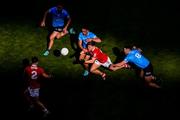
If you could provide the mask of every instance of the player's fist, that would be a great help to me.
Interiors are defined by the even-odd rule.
[[[89,51],[87,49],[83,49],[84,54],[85,53]]]
[[[42,21],[40,25],[41,27],[45,27],[45,21]]]
[[[123,67],[128,69],[129,67],[130,69],[130,65],[126,63],[126,64],[123,65]]]
[[[85,40],[87,41],[85,42],[90,42],[94,39],[91,38],[89,38]]]

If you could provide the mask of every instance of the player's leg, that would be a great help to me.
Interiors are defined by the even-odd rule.
[[[39,100],[39,97],[36,97],[35,100],[36,104],[40,107],[43,112],[48,113],[50,112],[48,110],[43,103]]]
[[[96,60],[92,65],[90,69],[90,72],[95,74],[99,75],[105,80],[106,75],[103,71],[102,73],[98,68],[102,65],[101,64],[100,62]]]
[[[54,40],[57,36],[59,33],[60,32],[54,31],[53,32],[50,36],[50,40],[48,48],[49,51],[52,47],[54,42]]]
[[[159,85],[155,83],[155,77],[153,75],[153,67],[151,63],[144,69],[143,68],[144,74],[144,78],[146,82],[147,82],[150,87],[159,88],[161,87]]]
[[[85,69],[84,74],[83,72],[83,76],[87,76],[89,73],[89,64],[85,63],[83,63],[83,65]],[[90,56],[89,55],[85,55],[84,61],[85,60],[86,61],[90,59]]]
[[[140,78],[143,79],[144,77],[144,71],[142,70],[138,70],[140,71],[139,74]]]
[[[87,54],[83,51],[80,52],[79,61],[81,62],[82,61],[84,69],[85,69],[83,73],[83,76],[87,76],[89,73],[89,64],[84,63],[83,61],[91,59],[90,58],[90,56],[89,55],[85,55]]]
[[[150,87],[159,88],[161,87],[155,83],[153,77],[154,76],[145,76],[145,78],[144,76],[145,80]]]
[[[29,104],[29,110],[30,110],[35,107],[31,96],[30,97],[30,93],[28,89],[28,87],[24,92],[24,96],[27,101]]]
[[[36,88],[38,89],[32,89],[31,95],[35,104],[40,108],[45,115],[49,114],[50,113],[43,103],[40,101],[39,96],[39,92],[40,88]]]
[[[102,75],[104,73],[97,69],[102,65],[100,65],[95,63],[93,64],[92,65],[90,69],[90,72],[98,75]]]
[[[49,52],[52,47],[54,43],[54,39],[55,39],[58,33],[57,31],[53,31],[49,38],[50,39],[47,50],[45,51],[44,56],[50,55],[49,54]]]
[[[60,31],[62,32],[58,32],[58,34],[56,36],[57,39],[59,39],[68,34],[68,32],[66,31]]]
[[[84,62],[85,69],[88,70],[89,68],[89,64],[85,63]],[[85,61],[89,60],[90,58],[90,56],[89,55],[85,55]]]

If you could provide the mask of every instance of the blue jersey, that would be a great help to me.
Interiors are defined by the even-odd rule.
[[[133,63],[138,66],[138,67],[143,69],[147,67],[149,65],[150,61],[146,58],[137,50],[133,50],[129,52],[127,56],[126,56],[124,60],[126,63],[129,62]]]
[[[87,48],[87,41],[85,41],[89,38],[96,38],[96,35],[94,33],[90,32],[89,31],[87,35],[83,35],[82,31],[79,35],[78,39],[81,41],[82,41],[82,46],[83,48]]]
[[[63,11],[59,12],[57,11],[57,7],[54,7],[50,8],[48,12],[51,14],[52,14],[52,26],[55,27],[63,27],[64,25],[65,19],[71,18],[70,17],[70,16],[68,12],[64,9],[61,10]]]

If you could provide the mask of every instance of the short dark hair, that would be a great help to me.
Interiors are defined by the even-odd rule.
[[[38,58],[35,56],[33,56],[31,60],[33,62],[31,63],[35,63],[38,62]]]
[[[62,10],[63,6],[62,4],[58,4],[57,6],[60,10],[61,8]]]
[[[132,46],[128,45],[126,46],[124,46],[124,48],[129,49],[131,50],[132,48]]]
[[[96,43],[93,41],[90,42],[89,43],[88,41],[87,46],[90,45],[95,46]]]
[[[81,27],[82,29],[86,29],[89,30],[89,25],[88,27],[87,23],[82,23]]]
[[[31,64],[30,63],[30,62],[28,58],[24,58],[22,61],[23,67],[25,67]]]

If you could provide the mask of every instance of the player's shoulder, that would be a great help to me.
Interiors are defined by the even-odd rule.
[[[138,53],[140,52],[136,49],[134,49],[130,51],[132,52],[130,53],[136,54],[134,53]]]
[[[56,7],[52,7],[47,10],[51,13],[56,11],[58,9]]]
[[[93,32],[89,31],[88,30],[88,34],[91,35],[95,35]]]
[[[84,36],[82,32],[81,31],[79,34],[79,38],[85,37]]]
[[[26,71],[30,69],[30,65],[29,65],[25,67],[24,70]]]
[[[62,11],[62,12],[67,13],[69,12],[67,10],[63,8]]]
[[[101,49],[97,47],[95,47],[94,52],[102,51],[101,50]]]
[[[52,8],[49,8],[49,10],[56,10],[58,8],[54,7],[50,7]]]

